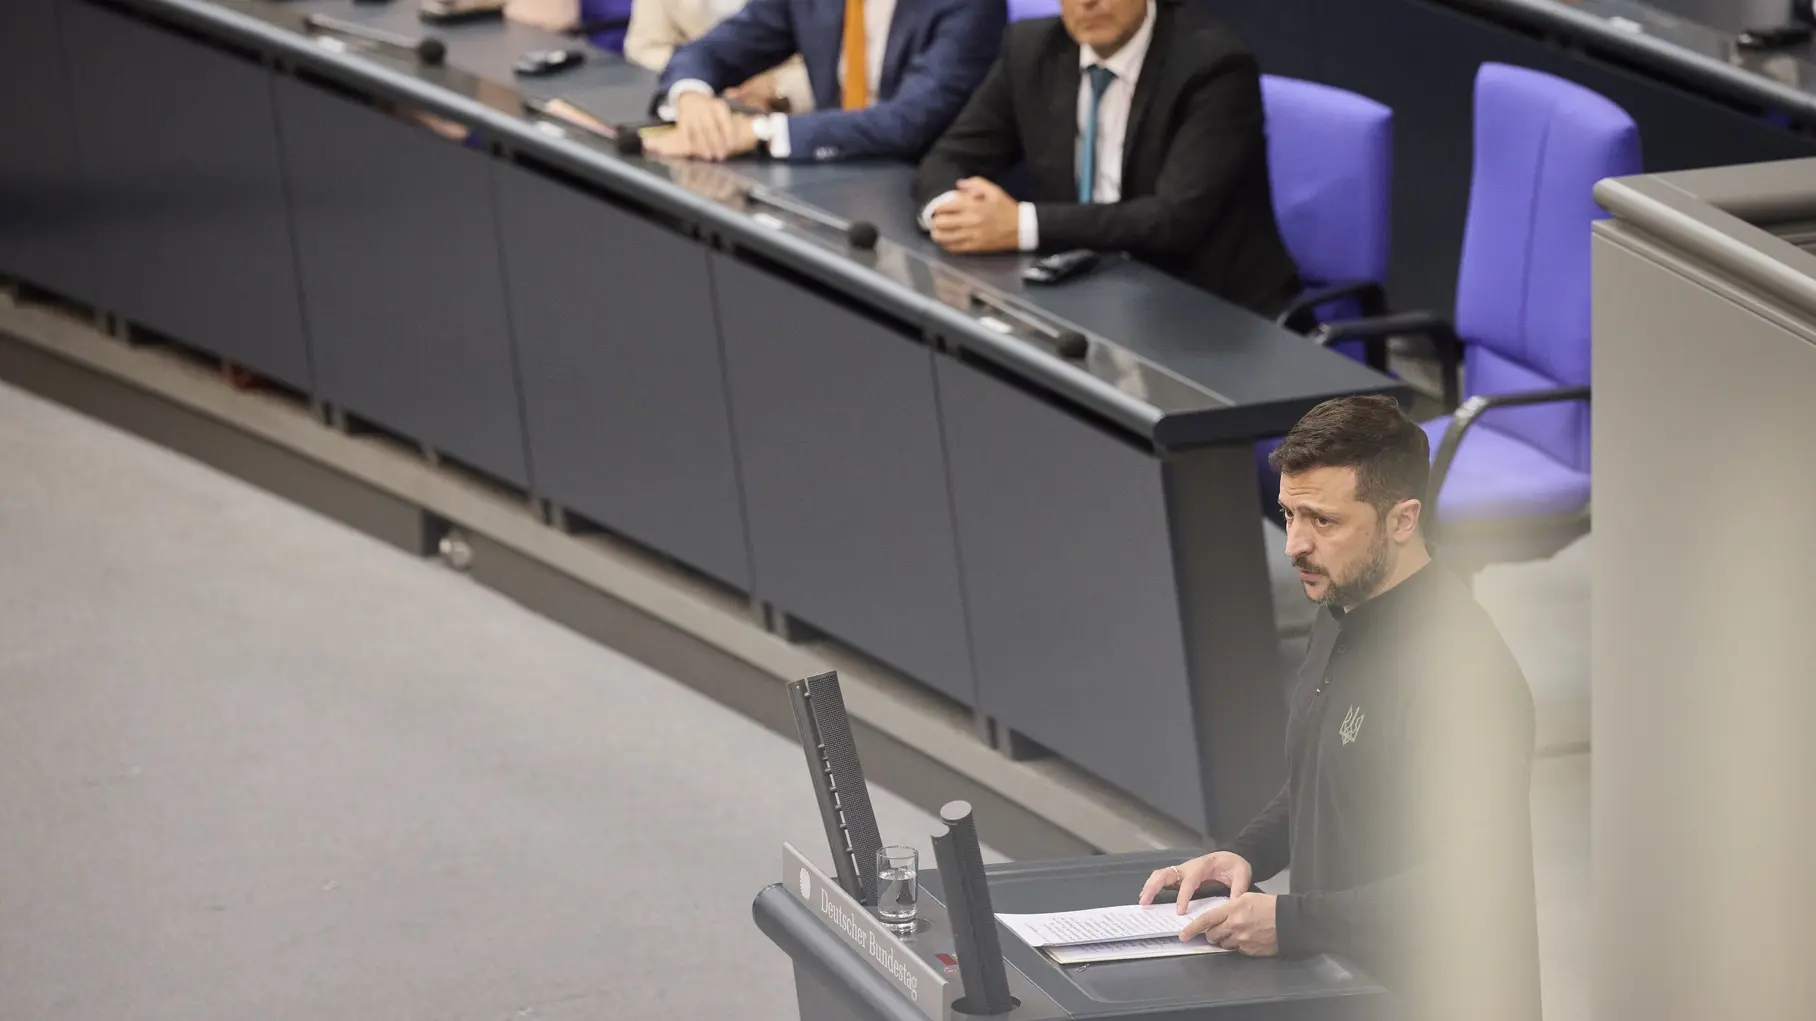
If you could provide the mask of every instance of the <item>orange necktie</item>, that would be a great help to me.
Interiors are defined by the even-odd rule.
[[[845,65],[842,87],[842,107],[846,110],[863,109],[869,105],[869,92],[867,70],[867,43],[864,20],[863,0],[845,0],[844,24],[842,49]]]

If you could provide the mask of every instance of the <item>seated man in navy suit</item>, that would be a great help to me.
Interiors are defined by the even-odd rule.
[[[661,76],[656,112],[677,125],[673,132],[648,139],[646,149],[657,154],[719,160],[764,148],[775,158],[802,161],[861,159],[917,160],[953,120],[995,60],[1006,21],[1005,0],[754,0],[703,36],[676,51]],[[718,94],[798,53],[804,58],[817,109],[801,115],[736,113]]]

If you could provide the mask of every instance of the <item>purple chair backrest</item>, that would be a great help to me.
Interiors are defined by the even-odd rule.
[[[627,21],[631,15],[632,0],[580,0],[580,15],[583,22],[598,22]],[[601,48],[621,53],[626,30],[622,27],[592,34],[589,41]]]
[[[1295,79],[1264,75],[1261,83],[1265,114],[1272,199],[1282,237],[1308,283],[1318,285],[1349,281],[1385,281],[1389,259],[1393,129],[1392,109],[1352,92]]]
[[[1485,62],[1475,79],[1474,166],[1459,277],[1455,325],[1468,346],[1465,358],[1467,394],[1496,393],[1585,384],[1590,381],[1591,223],[1605,215],[1592,199],[1592,188],[1600,179],[1642,172],[1638,128],[1622,109],[1596,92],[1542,72]],[[1480,424],[1515,436],[1574,469],[1589,469],[1589,405],[1575,402],[1489,412]]]
[[[1028,19],[1059,16],[1060,11],[1059,0],[1007,0],[1008,21],[1013,22]]]

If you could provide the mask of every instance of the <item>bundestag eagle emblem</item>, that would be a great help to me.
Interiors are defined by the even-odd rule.
[[[1342,745],[1349,745],[1356,740],[1366,715],[1356,706],[1351,706],[1348,711],[1339,729]]]
[[[810,873],[807,869],[803,868],[799,870],[798,881],[798,888],[801,896],[805,899],[811,899],[812,886]]]

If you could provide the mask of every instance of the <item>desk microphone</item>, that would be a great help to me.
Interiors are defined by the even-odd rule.
[[[1054,349],[1061,357],[1073,360],[1083,359],[1088,353],[1088,340],[1081,332],[1074,330],[1061,330],[1053,336]]]
[[[863,250],[873,250],[879,238],[879,233],[875,225],[867,221],[851,221],[848,225],[846,231],[848,243],[853,247]]]
[[[320,14],[309,14],[304,19],[306,27],[317,32],[327,32],[359,39],[382,47],[414,54],[421,63],[428,66],[440,66],[446,58],[446,45],[434,36],[412,37]]]
[[[746,194],[747,200],[776,208],[840,232],[844,234],[848,245],[861,250],[873,250],[879,238],[879,232],[875,225],[869,221],[844,219],[760,186],[753,186]]]

